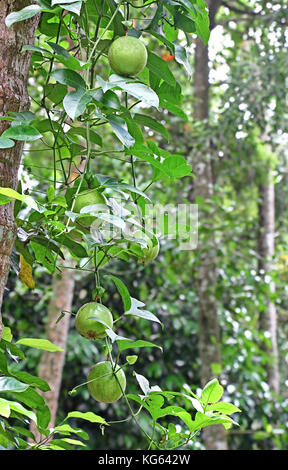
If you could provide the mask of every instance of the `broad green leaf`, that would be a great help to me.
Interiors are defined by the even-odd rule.
[[[4,137],[10,139],[29,142],[30,141],[34,141],[40,139],[42,136],[36,128],[27,124],[22,124],[15,126],[11,127],[4,131],[1,137],[4,138]]]
[[[7,342],[11,342],[13,337],[11,331],[12,330],[8,327],[4,326],[3,329],[2,335],[2,339],[6,340]]]
[[[24,383],[23,383],[12,377],[7,377],[3,376],[5,377],[0,377],[0,392],[15,392],[17,393],[25,391],[30,386]]]
[[[182,46],[179,44],[174,44],[175,54],[175,59],[179,64],[183,65],[184,68],[189,78],[191,78],[192,74],[192,69],[188,59],[186,49]]]
[[[117,288],[117,289],[121,296],[124,308],[124,311],[129,311],[131,307],[132,304],[130,295],[128,290],[126,286],[123,282],[122,280],[117,277],[112,275],[105,276],[108,277],[113,280]]]
[[[57,236],[56,240],[63,245],[68,248],[72,255],[77,257],[80,258],[86,258],[87,256],[87,252],[84,246],[79,243],[75,242],[74,240],[69,237],[69,234],[63,234],[59,236]]]
[[[53,344],[53,343],[46,339],[28,338],[22,338],[16,342],[16,344],[20,344],[26,346],[42,350],[45,350],[50,352],[63,351],[63,349]]]
[[[78,418],[86,420],[93,423],[97,423],[101,424],[108,425],[104,418],[100,417],[100,416],[93,413],[94,412],[89,412],[71,411],[73,412],[69,412],[65,419],[66,420],[70,418]]]
[[[41,7],[37,4],[33,4],[26,7],[19,11],[10,13],[6,18],[5,21],[7,28],[10,28],[14,23],[22,21],[31,18],[41,11]]]
[[[48,383],[44,380],[36,376],[34,376],[24,371],[14,371],[10,374],[12,375],[21,381],[31,386],[35,386],[36,387],[42,391],[49,391],[50,389]]]
[[[143,375],[135,373],[134,371],[134,376],[135,376],[138,383],[141,389],[144,394],[144,396],[148,396],[150,392],[150,387],[149,382]]]
[[[59,6],[66,10],[76,14],[79,16],[80,16],[82,5],[82,0],[73,2],[73,3],[69,0],[69,3],[64,3],[63,0],[61,0],[61,4],[59,4]]]
[[[35,413],[29,410],[28,410],[20,404],[20,403],[8,400],[3,400],[5,399],[0,398],[0,402],[2,406],[4,405],[9,406],[10,409],[18,413],[28,417],[30,419],[37,423],[37,419]]]
[[[8,188],[2,187],[4,188],[0,188],[0,194],[1,194],[8,197],[9,198],[19,200],[23,202],[32,208],[37,211],[39,211],[39,210],[38,206],[34,200],[31,196],[19,194],[18,192],[10,188]]]
[[[12,148],[15,144],[16,143],[12,140],[8,138],[0,137],[0,149]]]
[[[64,434],[71,434],[73,433],[78,435],[82,438],[86,440],[90,439],[87,433],[81,429],[73,427],[68,424],[63,424],[58,426],[57,426],[53,429],[57,432],[55,433]]]
[[[125,30],[123,26],[122,22],[124,19],[121,10],[118,10],[118,11],[115,16],[113,22],[114,35],[117,36],[121,36],[125,35]],[[113,0],[105,0],[111,11],[111,17],[115,12],[117,7],[117,3]]]
[[[147,66],[150,71],[161,79],[168,83],[169,85],[173,87],[176,85],[176,81],[168,65],[162,58],[155,54],[150,51],[148,51],[148,57]]]
[[[222,396],[224,391],[222,386],[221,386],[216,378],[206,384],[206,385],[202,391],[201,399],[204,404],[212,403],[216,403],[220,400]]]
[[[200,7],[201,10],[200,10],[202,14],[198,14],[195,21],[196,25],[196,33],[202,40],[204,44],[207,44],[209,40],[210,34],[209,21],[209,17],[207,5],[203,0],[197,0],[197,7]]]
[[[9,403],[5,400],[0,398],[0,416],[2,416],[8,418],[10,415],[10,408]]]
[[[143,310],[142,307],[146,307],[144,303],[134,298],[131,298],[131,307],[127,312],[126,310],[125,315],[131,315],[142,318],[147,320],[156,322],[162,325],[161,321],[152,313],[147,310]]]
[[[79,87],[76,91],[72,91],[68,93],[65,97],[63,101],[63,105],[65,110],[69,117],[73,120],[83,114],[85,110],[87,105],[91,100],[92,99],[90,95],[86,93],[85,93],[84,89],[80,88]]]
[[[106,118],[111,126],[114,133],[121,142],[125,147],[129,148],[133,146],[135,142],[134,138],[130,135],[126,128],[126,124],[124,120],[119,117],[114,115],[111,115]]]
[[[168,140],[169,140],[169,134],[167,130],[164,125],[160,123],[153,118],[147,115],[137,113],[133,115],[133,118],[137,124],[147,127],[162,135]]]
[[[241,412],[241,410],[237,407],[231,403],[223,402],[219,402],[206,406],[205,409],[207,411],[215,411],[228,415],[238,412]]]
[[[63,85],[66,85],[75,88],[76,90],[81,89],[85,90],[86,88],[86,84],[81,75],[76,72],[75,71],[63,68],[64,69],[59,69],[52,72],[51,77],[52,78]]]
[[[152,88],[134,79],[133,82],[131,78],[127,79],[123,77],[116,74],[112,74],[109,78],[109,82],[105,83],[109,88],[118,87],[132,96],[136,98],[146,104],[150,106],[158,108],[159,106],[159,100],[158,96]],[[99,78],[98,80],[101,85]],[[103,87],[103,80],[102,85]]]

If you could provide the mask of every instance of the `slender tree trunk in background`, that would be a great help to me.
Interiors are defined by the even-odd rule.
[[[196,276],[197,277],[198,307],[199,341],[199,352],[201,364],[201,381],[203,386],[214,377],[211,367],[213,363],[221,364],[220,335],[218,316],[217,301],[215,297],[215,290],[217,282],[217,269],[215,264],[216,252],[213,234],[213,209],[212,205],[213,187],[212,167],[210,158],[212,150],[208,147],[195,152],[192,163],[195,175],[193,200],[199,198],[199,225],[198,260]],[[197,38],[195,50],[194,81],[194,120],[208,121],[209,117],[209,56],[208,47],[203,44],[201,40]],[[227,450],[226,432],[223,426],[213,426],[207,428],[203,433],[203,438],[207,450]],[[211,29],[215,26],[215,15],[220,2],[210,0],[208,4],[209,8]],[[211,206],[208,214],[201,206]],[[202,232],[200,227],[205,225],[206,232]]]
[[[29,0],[0,0],[0,116],[7,116],[9,112],[17,112],[29,109],[30,103],[26,87],[27,83],[30,66],[31,52],[22,52],[22,47],[28,44],[33,45],[39,19],[38,15],[31,19],[15,24],[9,29],[5,26],[5,19],[7,15],[14,11],[19,10],[33,3]],[[1,312],[4,291],[6,284],[10,268],[10,259],[17,231],[17,228],[14,221],[14,205],[12,201],[10,204],[0,205],[0,339],[3,331]],[[23,143],[17,142],[13,148],[0,150],[0,187],[8,187],[13,189],[17,189],[18,179],[18,173],[23,147]],[[10,125],[8,121],[0,121],[0,136]]]
[[[63,311],[71,312],[72,306],[75,282],[74,271],[70,269],[65,269],[65,265],[73,266],[73,261],[69,260],[69,255],[66,262],[61,259],[62,267],[62,274],[57,271],[53,274],[52,285],[52,293],[48,308],[46,332],[46,338],[54,344],[60,347],[63,351],[56,352],[52,353],[43,351],[39,365],[38,376],[46,381],[49,385],[51,390],[47,392],[40,392],[44,398],[46,403],[50,410],[51,414],[50,427],[54,427],[58,404],[59,393],[61,386],[63,369],[65,361],[66,346],[67,342],[70,320],[70,314],[68,313],[56,324],[57,320]],[[31,421],[31,429],[34,434],[36,439],[40,437],[35,428],[33,421]]]
[[[265,275],[270,273],[272,269],[275,246],[275,193],[272,170],[270,168],[266,181],[259,186],[259,229],[258,244],[259,262],[258,266],[260,275],[264,278]],[[270,390],[278,394],[280,386],[279,383],[278,356],[277,329],[277,314],[274,302],[268,298],[266,310],[260,314],[259,325],[261,330],[269,333],[271,345],[265,348],[266,352],[273,357],[273,362],[267,366],[267,378]],[[275,291],[275,283],[270,281],[270,291],[272,295]]]

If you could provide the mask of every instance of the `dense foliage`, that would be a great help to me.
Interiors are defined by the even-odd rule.
[[[33,52],[29,84],[31,110],[6,116],[12,125],[0,138],[0,149],[9,148],[16,140],[25,141],[18,192],[0,187],[1,205],[15,199],[15,215],[18,231],[3,312],[4,332],[1,342],[0,415],[0,443],[4,448],[81,449],[85,442],[90,449],[180,448],[202,449],[203,441],[199,430],[220,422],[227,430],[229,448],[234,449],[285,448],[287,402],[285,360],[287,353],[285,318],[287,307],[287,237],[285,233],[287,157],[283,143],[287,116],[285,97],[285,70],[287,66],[287,44],[283,29],[287,8],[280,3],[234,1],[231,8],[223,2],[218,15],[220,24],[209,37],[209,15],[203,0],[179,1],[42,0],[6,18],[6,25],[11,28],[41,12],[35,45],[26,47]],[[149,211],[150,204],[190,204],[193,187],[193,152],[210,152],[213,148],[215,262],[218,274],[216,295],[221,329],[222,364],[212,364],[213,376],[205,388],[201,387],[197,316],[198,302],[195,278],[199,261],[197,250],[182,251],[181,242],[191,236],[191,227],[177,225],[177,238],[169,236],[173,227],[163,221],[161,232],[153,232]],[[41,350],[57,351],[58,347],[45,340],[44,327],[47,320],[47,304],[53,294],[49,281],[61,268],[60,259],[76,261],[70,272],[76,280],[72,312],[62,312],[57,322],[65,315],[72,315],[56,427],[49,430],[50,413],[42,393],[50,387],[36,373]],[[263,280],[258,271],[259,187],[272,164],[276,186],[277,245],[275,269]],[[193,72],[192,53],[196,36],[211,47],[211,120],[197,123],[193,117],[192,80]],[[267,297],[274,300],[280,315],[280,327],[278,333],[282,390],[280,398],[273,395],[267,384],[266,367],[272,361],[262,345],[270,340],[259,327],[259,315],[266,310]],[[120,400],[108,406],[94,400],[86,386],[90,367],[101,361],[121,366],[127,378],[126,392],[120,382]],[[147,51],[147,66],[133,77],[114,74],[108,59],[110,46],[116,38],[129,36],[141,41]],[[75,327],[75,315],[86,302],[95,302],[105,305],[113,313],[114,323],[112,328],[100,319],[102,338],[95,341],[80,336]],[[32,419],[43,438],[36,443],[28,426]],[[270,279],[276,281],[276,293],[270,293]],[[205,238],[206,224],[200,224],[199,235]],[[150,223],[148,241],[141,230]],[[265,131],[269,145],[260,140]],[[79,204],[81,193],[86,200]]]

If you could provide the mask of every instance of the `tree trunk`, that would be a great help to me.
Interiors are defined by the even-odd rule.
[[[19,10],[32,3],[26,0],[0,0],[0,116],[7,116],[9,112],[17,112],[29,109],[30,103],[26,87],[27,83],[30,66],[31,52],[22,52],[22,46],[29,44],[33,44],[39,19],[38,15],[31,19],[15,24],[8,30],[5,25],[5,19],[7,15],[14,11]],[[10,268],[10,258],[16,236],[17,230],[14,220],[14,205],[12,201],[10,204],[0,205],[0,340],[3,328],[2,323],[1,310],[4,292]],[[21,158],[23,143],[17,141],[15,145],[12,149],[0,150],[0,186],[15,189],[17,188],[19,166]],[[9,121],[0,121],[0,136],[9,126]]]
[[[263,279],[272,269],[275,246],[274,240],[275,234],[275,216],[274,212],[275,208],[275,196],[272,169],[268,171],[267,181],[259,186],[259,229],[258,244],[259,262],[258,266],[260,275]],[[279,381],[278,358],[277,329],[277,314],[274,302],[269,297],[267,303],[267,307],[265,311],[261,313],[259,322],[261,331],[268,332],[271,344],[265,348],[266,352],[272,357],[272,363],[267,365],[267,378],[270,390],[279,395]],[[275,291],[275,283],[270,281],[270,291],[272,295]]]
[[[51,427],[55,426],[55,421],[58,405],[59,394],[61,386],[63,369],[65,361],[66,346],[67,342],[70,320],[70,314],[66,313],[60,321],[56,323],[62,311],[71,312],[72,306],[75,282],[75,278],[73,270],[65,268],[65,262],[61,260],[62,266],[62,271],[61,275],[57,270],[54,274],[52,281],[52,295],[48,306],[48,310],[46,332],[46,338],[54,344],[60,347],[63,351],[56,352],[52,353],[44,351],[42,354],[39,366],[38,375],[48,383],[50,387],[50,391],[46,392],[39,392],[44,397],[46,404],[50,409],[51,417],[49,425]],[[40,436],[35,427],[35,425],[31,420],[31,429],[38,441]],[[69,260],[69,255],[67,260],[72,267],[73,261]]]
[[[199,221],[200,225],[199,232],[197,268],[197,289],[199,302],[198,309],[199,339],[199,352],[201,364],[201,381],[203,386],[215,376],[210,366],[216,363],[221,365],[220,336],[217,303],[215,296],[215,290],[217,282],[217,271],[215,263],[216,253],[213,232],[213,208],[211,199],[213,195],[213,180],[211,160],[211,148],[208,144],[203,150],[194,153],[192,163],[195,175],[193,200],[199,199]],[[201,40],[197,38],[195,52],[194,79],[194,120],[209,121],[209,54],[208,47],[203,44]],[[226,432],[223,426],[212,426],[204,430],[203,437],[207,450],[227,450]],[[215,26],[215,15],[220,2],[210,0],[208,3],[211,29]],[[208,211],[201,207],[210,207]],[[205,226],[205,231],[200,230]]]

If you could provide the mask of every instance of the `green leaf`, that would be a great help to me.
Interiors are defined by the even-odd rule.
[[[220,400],[222,396],[224,391],[222,386],[221,386],[216,378],[206,384],[206,385],[202,391],[201,399],[204,404],[212,403],[216,403]]]
[[[127,312],[126,310],[125,315],[131,315],[142,318],[147,320],[156,322],[162,325],[161,321],[157,318],[154,314],[147,310],[140,310],[140,308],[145,307],[144,303],[134,298],[131,298],[131,307]]]
[[[89,437],[87,433],[81,429],[73,427],[68,424],[65,424],[57,426],[54,429],[56,433],[63,434],[75,434],[79,435],[82,439],[89,440]]]
[[[136,355],[132,355],[130,356],[126,356],[126,361],[130,364],[128,365],[133,365],[137,362],[138,358],[138,356]]]
[[[22,141],[34,141],[40,139],[42,136],[36,128],[32,126],[25,124],[21,124],[16,126],[11,127],[4,131],[1,137],[4,138],[4,137],[10,139]]]
[[[23,383],[12,377],[0,377],[0,392],[15,392],[17,393],[25,391],[30,386],[28,385]]]
[[[118,10],[118,11],[115,16],[113,22],[114,35],[117,36],[122,36],[126,33],[125,32],[122,22],[124,19],[121,10]],[[113,0],[106,0],[106,2],[109,7],[111,11],[111,16],[115,13],[117,6],[116,2]]]
[[[10,409],[9,402],[8,402],[5,400],[0,398],[0,415],[7,418],[10,416]]]
[[[55,345],[48,340],[47,339],[27,338],[22,338],[16,342],[16,344],[20,344],[26,346],[42,350],[45,350],[51,352],[62,351],[64,350]]]
[[[152,88],[136,80],[132,80],[131,78],[127,79],[123,77],[116,74],[112,74],[109,78],[109,82],[104,82],[100,83],[99,77],[97,77],[100,84],[103,86],[103,83],[105,83],[108,88],[113,88],[117,87],[121,89],[144,103],[150,106],[158,108],[159,106],[159,100],[158,96]]]
[[[186,49],[182,46],[179,44],[174,44],[175,54],[175,59],[177,63],[181,64],[184,68],[189,78],[191,78],[192,74],[192,69],[188,59]]]
[[[164,126],[164,125],[157,121],[153,118],[149,116],[142,114],[135,113],[133,117],[136,123],[142,126],[148,127],[149,128],[162,135],[168,140],[169,140],[169,134],[167,130]]]
[[[16,412],[26,416],[32,420],[36,423],[37,423],[37,419],[35,413],[23,407],[20,403],[8,400],[3,400],[5,399],[0,398],[0,405],[9,406],[10,409]]]
[[[14,23],[22,21],[33,17],[38,13],[41,11],[41,6],[40,6],[36,4],[33,4],[26,7],[19,11],[10,13],[6,18],[5,21],[7,28],[10,28]]]
[[[61,4],[59,4],[59,6],[66,10],[76,14],[80,17],[82,5],[82,0],[81,1],[79,0],[72,3],[71,4],[71,0],[69,0],[69,3],[66,3],[62,0],[61,0]]]
[[[92,412],[85,412],[85,413],[78,411],[71,411],[73,412],[69,412],[65,419],[66,420],[70,418],[78,418],[86,420],[93,423],[97,423],[101,424],[108,425],[104,418],[100,417],[100,416],[95,414]]]
[[[197,15],[197,17],[195,21],[196,23],[196,33],[202,40],[205,45],[208,43],[210,35],[209,21],[209,17],[207,5],[203,0],[197,0],[197,4],[201,9],[201,13]]]
[[[121,351],[123,351],[129,349],[139,348],[148,347],[154,348],[155,347],[161,350],[162,352],[162,347],[159,346],[147,341],[141,340],[132,341],[128,340],[119,340],[117,341],[120,352]]]
[[[12,148],[15,144],[16,143],[12,140],[8,138],[6,138],[0,137],[0,149]]]
[[[9,327],[5,327],[4,325],[2,335],[2,339],[3,339],[8,342],[11,342],[13,337],[12,332],[11,334],[11,329]]]
[[[64,69],[59,69],[54,71],[51,75],[51,77],[55,79],[58,82],[64,85],[66,85],[75,88],[76,90],[81,89],[85,90],[86,88],[86,84],[82,77],[76,72],[75,71],[63,68]]]
[[[205,411],[215,411],[228,415],[238,412],[241,412],[241,410],[237,407],[231,403],[223,402],[220,402],[216,403],[206,406]]]
[[[34,386],[45,392],[50,390],[48,383],[44,380],[38,377],[32,375],[27,372],[23,371],[13,371],[11,375],[12,375],[21,381],[31,386]]]
[[[144,396],[148,396],[150,392],[150,388],[149,381],[142,375],[135,372],[134,373],[134,374],[139,385],[141,389],[144,394]]]
[[[130,135],[126,128],[126,124],[124,120],[118,117],[118,116],[111,115],[106,118],[111,126],[114,133],[121,142],[125,147],[129,148],[133,146],[135,142],[134,138]]]
[[[126,311],[130,310],[132,304],[130,295],[128,290],[125,284],[124,284],[122,280],[115,276],[112,275],[108,275],[104,277],[108,277],[112,279],[116,286],[121,296],[124,308],[124,311]]]
[[[57,236],[57,241],[63,245],[68,248],[72,255],[77,257],[80,258],[85,258],[88,256],[86,250],[83,245],[79,244],[69,237],[69,233],[68,235],[63,234],[59,236]]]
[[[9,198],[19,200],[25,203],[32,208],[37,211],[39,211],[39,210],[38,206],[34,200],[31,196],[19,194],[18,192],[10,188],[8,188],[2,187],[4,188],[0,188],[0,194],[1,194],[8,197]]]
[[[86,93],[85,93],[84,89],[80,88],[79,87],[76,91],[72,91],[68,93],[65,97],[63,101],[63,105],[65,110],[69,117],[73,120],[83,114],[85,110],[87,105],[91,100],[92,99],[90,95]]]
[[[147,66],[150,71],[161,79],[168,83],[169,85],[173,87],[176,85],[176,81],[167,63],[160,57],[150,51],[148,51],[148,55]]]

